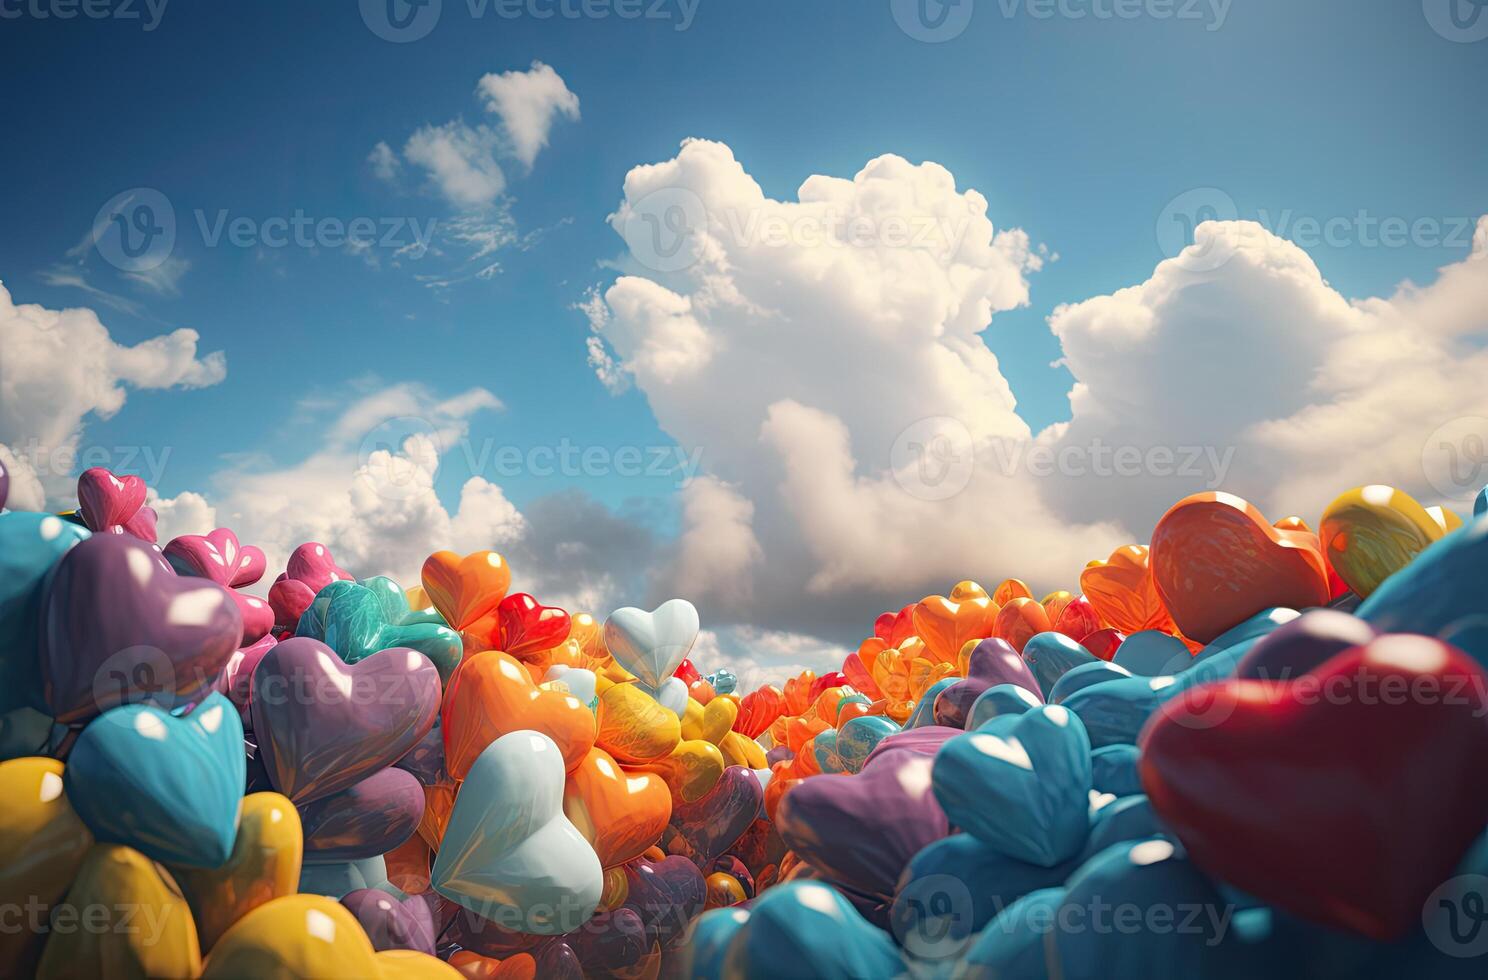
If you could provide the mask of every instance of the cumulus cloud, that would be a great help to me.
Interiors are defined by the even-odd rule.
[[[496,136],[486,127],[472,127],[459,121],[452,121],[442,125],[421,127],[408,138],[403,153],[410,162],[423,168],[432,186],[455,207],[465,209],[489,208],[506,189],[505,175],[495,158]]]
[[[199,356],[197,331],[182,328],[129,346],[117,343],[94,311],[84,308],[50,310],[36,304],[15,304],[10,293],[0,284],[0,444],[8,445],[14,480],[19,472],[26,489],[24,495],[12,489],[13,499],[38,506],[37,487],[54,497],[67,499],[86,420],[111,418],[124,406],[129,389],[195,388],[215,385],[226,377],[226,358],[220,351]]]
[[[532,166],[538,154],[547,144],[551,128],[560,115],[576,122],[580,116],[579,100],[555,70],[541,61],[534,61],[529,71],[510,71],[486,74],[480,79],[477,89],[488,111],[497,115],[510,138],[514,155],[528,168]]]

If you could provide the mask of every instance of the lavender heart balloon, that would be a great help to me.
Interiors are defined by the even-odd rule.
[[[407,949],[434,955],[436,935],[433,915],[428,903],[418,896],[400,899],[380,889],[368,888],[349,892],[341,898],[341,903],[353,914],[376,950]]]
[[[395,768],[386,768],[341,791],[301,805],[299,809],[304,832],[305,861],[316,863],[332,863],[361,860],[383,854],[401,845],[416,831],[424,810],[425,801],[422,787],[411,773]]]
[[[203,579],[178,577],[153,547],[127,534],[96,534],[69,551],[57,565],[43,600],[41,654],[45,699],[56,721],[74,725],[116,705],[146,701],[166,710],[200,700],[215,685],[222,668],[242,640],[242,617],[228,590]]]
[[[297,636],[280,643],[268,651],[252,674],[250,711],[263,762],[277,790],[299,805],[347,789],[376,771],[392,765],[425,736],[433,725],[440,703],[440,678],[431,661],[415,651],[397,648],[381,651],[353,665],[344,664],[325,643]]]

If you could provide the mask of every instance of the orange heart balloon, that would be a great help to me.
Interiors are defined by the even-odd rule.
[[[1031,638],[1039,633],[1051,631],[1053,627],[1043,606],[1030,597],[1018,597],[1009,601],[999,612],[995,628],[996,636],[1005,640],[1020,653]]]
[[[658,774],[665,782],[675,800],[687,803],[695,802],[707,794],[722,776],[725,768],[723,756],[717,745],[701,740],[682,740],[669,755],[646,764],[641,769]]]
[[[565,815],[593,846],[602,867],[613,867],[640,856],[647,848],[655,844],[667,826],[672,810],[672,795],[665,780],[650,772],[626,772],[604,749],[594,748],[568,777],[565,787],[563,807]]]
[[[74,812],[64,792],[64,764],[51,758],[27,757],[0,762],[0,859],[0,909],[39,907],[43,916],[61,899],[93,845],[92,835]],[[0,928],[0,976],[26,976],[32,973],[46,934],[24,926],[20,929]]]
[[[747,897],[740,881],[733,876],[723,872],[715,872],[707,876],[705,881],[706,889],[705,909],[728,907],[744,902]]]
[[[811,703],[811,690],[817,678],[815,671],[805,670],[795,677],[788,679],[784,689],[786,714],[797,715],[804,713],[809,707]]]
[[[1006,606],[1011,601],[1018,598],[1033,598],[1032,593],[1029,587],[1021,580],[1014,578],[1008,578],[999,584],[992,596],[993,602],[1000,607]]]
[[[449,964],[468,980],[533,980],[536,976],[536,960],[529,953],[517,953],[503,960],[479,955],[469,950],[459,950],[449,957]]]
[[[1081,574],[1081,588],[1098,615],[1107,624],[1128,635],[1145,630],[1175,632],[1173,622],[1152,578],[1149,547],[1140,545],[1128,545],[1116,549],[1106,562],[1092,561]]]
[[[421,837],[432,850],[438,850],[458,793],[458,786],[446,777],[425,786],[425,808],[416,835]]]
[[[599,695],[595,743],[624,765],[632,765],[649,762],[666,757],[676,748],[681,738],[681,723],[676,715],[634,684],[614,684]]]
[[[422,585],[430,601],[453,630],[463,631],[494,610],[505,596],[511,581],[511,571],[502,556],[492,551],[481,551],[462,556],[450,551],[439,551],[429,556],[424,563],[421,576]]]
[[[967,640],[991,637],[1000,607],[975,582],[963,581],[953,589],[951,597],[929,596],[916,605],[912,614],[915,632],[925,643],[930,659],[952,663]]]
[[[857,651],[845,658],[842,671],[852,686],[869,697],[876,699],[883,696],[872,676],[872,666],[876,659],[878,653],[887,647],[887,642],[876,636],[863,640]]]
[[[569,638],[578,643],[581,651],[591,662],[585,665],[591,669],[597,669],[610,660],[610,655],[604,644],[602,624],[588,613],[578,613],[571,616]]]
[[[1163,602],[1184,636],[1205,644],[1261,610],[1277,606],[1299,609],[1327,604],[1329,597],[1326,566],[1316,538],[1308,532],[1281,530],[1270,525],[1256,507],[1228,493],[1205,492],[1185,498],[1167,512],[1154,530],[1151,551],[1152,576]]]
[[[701,679],[689,685],[689,697],[701,704],[707,706],[716,696],[715,688],[705,679]]]
[[[241,803],[239,828],[234,848],[226,863],[218,868],[171,868],[192,909],[202,950],[210,950],[224,932],[247,912],[271,900],[298,892],[303,855],[303,833],[299,813],[290,799],[272,791],[248,794]]]
[[[584,758],[595,742],[595,718],[586,706],[568,693],[538,688],[527,668],[506,653],[489,650],[462,662],[452,677],[441,712],[447,771],[457,780],[463,779],[478,755],[494,740],[513,731],[530,730],[548,735],[558,746],[570,771]]]

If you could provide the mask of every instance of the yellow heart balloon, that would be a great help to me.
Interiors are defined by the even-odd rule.
[[[681,737],[681,725],[677,715],[633,684],[615,684],[599,695],[596,717],[597,734],[595,743],[622,764],[628,765],[645,763],[666,758],[677,745]]]
[[[715,698],[705,706],[690,697],[681,724],[681,735],[683,739],[699,739],[719,745],[731,731],[738,712],[738,704],[725,698]]]
[[[1387,486],[1373,485],[1353,489],[1336,498],[1324,512],[1320,525],[1319,536],[1328,559],[1341,578],[1361,598],[1369,596],[1387,578],[1402,568],[1424,549],[1447,533],[1447,511],[1435,516],[1406,493]]]
[[[638,768],[659,774],[667,784],[675,799],[689,803],[698,801],[711,790],[721,777],[725,768],[724,758],[718,746],[703,740],[686,740],[679,743],[669,755]]]
[[[313,977],[325,980],[365,980],[388,975],[381,967],[368,938],[352,914],[338,902],[322,895],[293,895],[274,899],[248,912],[222,936],[207,959],[202,980],[237,980],[249,977],[295,978]]]
[[[167,871],[134,849],[117,844],[101,844],[91,848],[64,900],[53,909],[49,936],[36,972],[38,979],[92,977],[125,978],[193,978],[199,975],[202,964],[197,932],[189,907]]]
[[[248,794],[242,802],[239,828],[233,852],[226,863],[217,869],[171,868],[195,915],[203,950],[210,951],[222,934],[247,912],[276,898],[297,893],[303,858],[303,832],[298,810],[289,799],[273,791]]]
[[[764,769],[768,767],[765,750],[755,741],[736,731],[729,731],[718,745],[724,757],[726,766],[743,766],[753,769]]]
[[[395,949],[375,953],[374,958],[382,972],[380,976],[386,980],[464,980],[464,974],[438,958],[412,950]]]
[[[37,927],[45,923],[49,908],[62,898],[93,844],[92,836],[71,807],[63,791],[63,764],[51,758],[27,757],[0,762],[0,860],[0,909],[35,910]],[[18,931],[0,927],[0,976],[25,976],[32,972],[46,934],[27,920]]]

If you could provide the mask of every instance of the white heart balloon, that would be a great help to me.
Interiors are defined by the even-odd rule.
[[[696,608],[686,599],[671,599],[650,613],[630,606],[612,612],[604,624],[604,638],[606,646],[617,662],[651,690],[659,690],[663,682],[672,675],[691,650],[701,626]]]
[[[668,677],[659,689],[654,690],[643,684],[639,685],[659,703],[677,715],[680,719],[685,713],[689,696],[687,684],[678,677]]]
[[[443,896],[509,929],[539,935],[557,935],[570,932],[589,920],[599,905],[604,875],[593,848],[562,812],[565,766],[561,752],[549,736],[524,729],[498,738],[479,754],[460,788],[432,872],[432,885]]]

